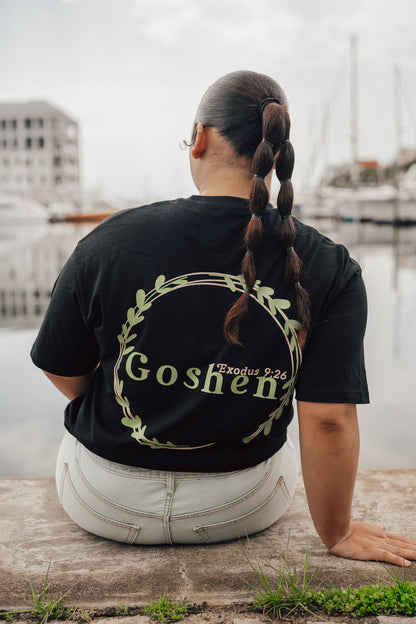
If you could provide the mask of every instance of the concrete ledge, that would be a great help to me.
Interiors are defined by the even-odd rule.
[[[0,479],[0,605],[2,609],[23,608],[31,605],[30,582],[38,590],[42,587],[49,564],[50,591],[59,595],[71,588],[67,603],[85,607],[99,607],[123,605],[135,606],[151,601],[164,594],[174,598],[184,597],[199,604],[205,601],[212,605],[250,601],[254,592],[246,582],[255,583],[254,573],[246,561],[241,543],[235,541],[217,545],[148,547],[124,545],[98,538],[85,532],[72,523],[60,507],[52,478]],[[358,562],[341,559],[328,554],[316,534],[308,512],[303,485],[299,483],[292,506],[283,518],[269,529],[250,538],[251,547],[261,562],[278,567],[290,534],[289,557],[302,571],[308,542],[311,558],[310,569],[316,571],[315,583],[323,582],[328,586],[358,586],[366,583],[388,580],[392,570],[401,573],[400,569],[374,562]],[[416,539],[416,468],[407,470],[367,471],[359,473],[355,492],[354,519],[379,523],[391,531]],[[416,581],[416,565],[405,572],[408,580]]]

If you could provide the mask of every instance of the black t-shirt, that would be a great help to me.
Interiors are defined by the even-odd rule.
[[[239,273],[244,250],[241,238],[250,216],[247,199],[196,196],[186,199],[162,202],[118,213],[105,221],[79,242],[55,284],[50,305],[31,353],[34,364],[53,374],[78,377],[99,365],[86,396],[69,403],[65,413],[65,427],[89,449],[102,457],[127,465],[166,470],[207,471],[237,470],[259,463],[277,451],[286,439],[286,429],[293,415],[293,392],[302,401],[366,403],[368,398],[363,351],[363,338],[366,321],[366,297],[359,267],[344,248],[296,220],[295,248],[304,263],[302,282],[312,301],[312,329],[302,357],[296,340],[297,322],[294,287],[283,277],[286,252],[280,240],[281,215],[270,205],[263,216],[264,237],[255,255],[257,282],[251,293],[248,313],[239,328],[243,347],[230,346],[223,337],[223,323],[228,309],[245,288]]]

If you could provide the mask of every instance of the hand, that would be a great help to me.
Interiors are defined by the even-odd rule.
[[[386,532],[378,525],[361,522],[351,522],[349,532],[328,550],[338,556],[353,559],[382,561],[401,566],[411,566],[410,560],[416,561],[416,542],[398,535]]]

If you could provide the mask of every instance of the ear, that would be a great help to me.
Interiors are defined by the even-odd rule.
[[[196,159],[200,157],[207,149],[207,134],[206,130],[202,124],[198,124],[196,131],[196,136],[194,144],[191,152],[193,157]]]

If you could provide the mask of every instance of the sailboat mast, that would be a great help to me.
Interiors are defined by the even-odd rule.
[[[394,69],[394,96],[395,120],[396,152],[394,162],[394,184],[398,189],[399,162],[402,138],[401,137],[402,130],[401,117],[401,76],[399,67],[395,66]]]
[[[351,114],[351,179],[353,188],[358,187],[358,104],[358,65],[357,42],[357,36],[352,34],[350,41],[350,68]]]

